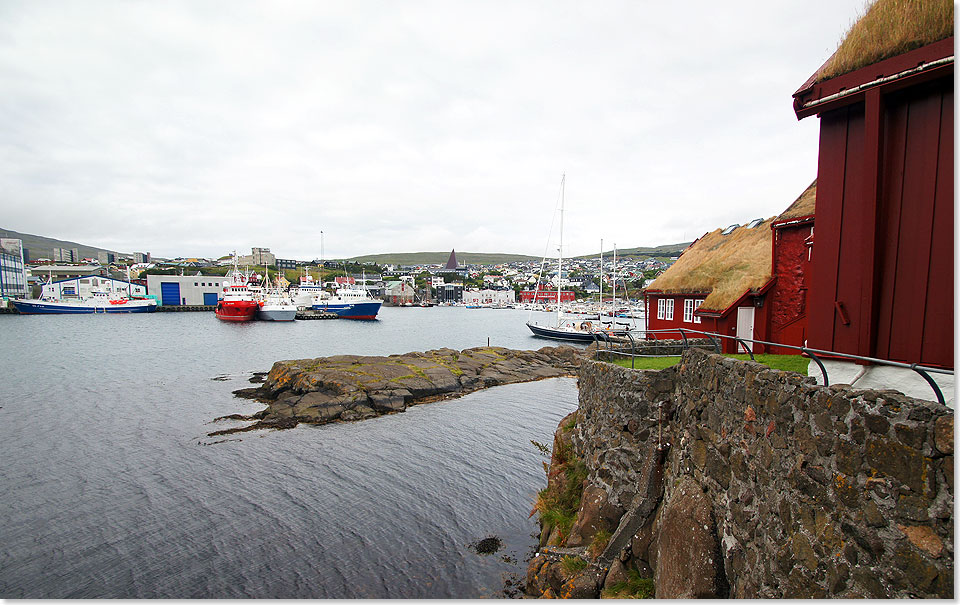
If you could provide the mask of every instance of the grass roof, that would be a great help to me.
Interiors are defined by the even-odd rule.
[[[852,26],[829,61],[822,68],[816,79],[822,81],[848,73],[877,62],[952,36],[954,31],[954,11],[953,0],[877,0],[866,7],[865,12]]]
[[[722,235],[722,228],[708,233],[695,242],[681,255],[679,259],[653,282],[648,289],[677,294],[709,293],[700,308],[704,310],[723,311],[749,290],[758,290],[771,279],[771,217],[753,228],[739,227],[728,235]]]
[[[775,220],[780,221],[809,216],[815,214],[815,208],[817,183],[816,178],[807,189],[782,213]]]

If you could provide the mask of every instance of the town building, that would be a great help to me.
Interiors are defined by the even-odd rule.
[[[28,283],[24,260],[22,240],[10,238],[0,238],[0,298],[17,298],[28,297]]]
[[[891,39],[883,26],[875,26],[871,14],[879,8],[890,9],[892,2],[876,2],[856,24],[836,52],[792,96],[797,119],[819,117],[820,139],[816,202],[816,226],[812,254],[812,278],[810,282],[808,343],[811,348],[929,367],[954,369],[954,44],[952,11],[924,13],[937,3],[903,3],[896,18],[906,33],[902,40]],[[859,388],[895,388],[913,396],[932,398],[930,386],[914,371],[836,358],[827,367],[830,382],[851,382]],[[952,400],[953,377],[931,373],[950,389]],[[821,375],[814,365],[810,375]],[[875,53],[857,50],[872,47]],[[872,383],[875,374],[884,378]]]
[[[27,268],[30,274],[44,279],[48,282],[78,277],[107,276],[107,269],[98,265],[63,265],[43,264],[45,265]]]
[[[147,289],[139,284],[109,277],[92,275],[85,277],[75,277],[59,280],[44,284],[41,291],[41,296],[45,298],[60,299],[78,298],[82,300],[89,297],[95,292],[104,292],[114,294],[121,294],[128,297],[135,296],[146,296]]]
[[[462,301],[467,305],[498,306],[513,305],[516,301],[516,296],[514,291],[509,289],[498,290],[492,289],[483,289],[481,290],[468,290],[464,291]]]
[[[102,265],[108,265],[116,262],[116,256],[114,253],[106,251],[98,251],[97,256],[97,261]]]
[[[201,275],[163,275],[147,274],[147,292],[152,295],[157,296],[163,306],[193,305],[216,305],[222,294],[224,283],[229,278],[225,276]]]
[[[133,263],[137,264],[150,263],[151,261],[151,255],[149,252],[145,253],[139,252],[133,252],[132,257]]]
[[[75,263],[80,261],[80,256],[78,248],[67,249],[54,247],[53,250],[53,261],[63,263]]]
[[[276,258],[274,263],[278,270],[293,270],[297,269],[297,261],[292,259],[284,259]]]
[[[524,290],[519,292],[520,302],[525,303],[533,302],[546,304],[553,303],[557,303],[557,289],[542,289],[538,290]],[[560,302],[571,302],[575,300],[575,292],[568,290],[560,290]]]
[[[464,290],[463,284],[457,283],[447,283],[437,289],[437,301],[441,303],[447,303],[449,304],[462,302],[463,298]]]
[[[269,248],[263,248],[253,247],[251,255],[251,264],[258,266],[262,266],[275,265],[276,259],[275,255],[271,253]]]
[[[385,286],[383,300],[385,305],[390,306],[399,306],[412,304],[415,299],[415,289],[412,283],[405,280],[387,282]]]
[[[648,337],[679,339],[683,335],[677,328],[685,328],[687,338],[704,337],[697,332],[712,333],[738,338],[766,340],[767,333],[761,329],[758,333],[754,328],[766,326],[769,305],[765,305],[767,292],[771,287],[771,220],[755,219],[742,226],[732,225],[706,234],[691,244],[673,264],[645,290]],[[741,344],[729,338],[721,338],[723,351],[729,353],[745,350]],[[761,344],[753,348],[754,352],[765,352]]]

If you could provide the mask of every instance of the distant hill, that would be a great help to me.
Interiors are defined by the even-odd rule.
[[[445,264],[449,258],[450,251],[440,252],[391,253],[357,256],[346,260],[353,262],[364,262],[385,265],[391,264],[404,266],[413,265]],[[514,262],[540,261],[540,258],[525,255],[501,253],[484,253],[464,252],[456,251],[457,262],[461,265],[475,264],[480,265],[493,265]]]
[[[42,258],[53,259],[53,248],[77,249],[81,258],[92,257],[96,259],[98,252],[110,252],[116,254],[120,252],[70,241],[23,233],[0,228],[0,237],[20,239],[27,252],[27,261]],[[357,256],[345,260],[353,262],[364,262],[385,265],[391,264],[404,266],[413,265],[445,264],[450,256],[450,251],[434,252],[391,253]],[[481,253],[456,251],[457,259],[460,265],[494,265],[515,262],[539,262],[542,258],[526,255],[503,253]],[[618,249],[618,257],[667,257],[679,255],[691,242],[651,247],[642,247]],[[613,250],[604,252],[604,258],[612,257]],[[593,258],[597,255],[585,255],[577,258]]]
[[[77,249],[81,258],[95,258],[100,251],[119,254],[115,251],[91,246],[75,242],[22,233],[0,228],[0,237],[18,239],[22,240],[26,252],[25,257],[27,261],[43,258],[53,259],[53,248]]]
[[[445,264],[449,258],[450,252],[389,253],[370,255],[366,255],[345,259],[351,262],[372,263],[383,265],[399,265],[404,266],[438,264]],[[514,262],[537,262],[543,258],[526,255],[499,253],[478,253],[457,251],[456,254],[459,265],[493,265]],[[692,243],[685,243],[671,244],[654,247],[640,247],[616,250],[619,258],[634,258],[667,257],[677,256]],[[603,252],[605,258],[612,257],[613,250]],[[585,255],[575,258],[588,259],[598,255]]]
[[[651,257],[670,257],[677,256],[693,243],[691,242],[663,245],[655,247],[641,247],[618,249],[617,252],[618,257],[642,257],[646,258]],[[604,257],[612,256],[614,250],[604,251]],[[588,256],[579,258],[590,258]]]

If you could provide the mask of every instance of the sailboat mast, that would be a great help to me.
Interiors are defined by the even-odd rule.
[[[561,196],[560,219],[560,243],[558,251],[558,274],[557,297],[557,325],[559,326],[561,318],[561,304],[562,270],[563,226],[564,201],[565,191],[565,172],[561,181]]]
[[[599,264],[600,268],[600,287],[599,302],[598,313],[602,312],[603,304],[603,241],[601,238]]]
[[[613,298],[614,314],[616,311],[616,298],[617,272],[617,248],[616,243],[614,243],[613,258]]]

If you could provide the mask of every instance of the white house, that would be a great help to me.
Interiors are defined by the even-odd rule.
[[[72,298],[87,298],[94,292],[103,292],[121,294],[128,296],[143,296],[147,295],[147,289],[142,285],[104,276],[90,276],[88,277],[75,277],[47,283],[42,288],[42,297],[55,299]]]
[[[463,302],[467,305],[481,305],[486,306],[511,305],[516,302],[515,293],[513,290],[497,290],[486,289],[482,290],[467,290],[463,292]]]

